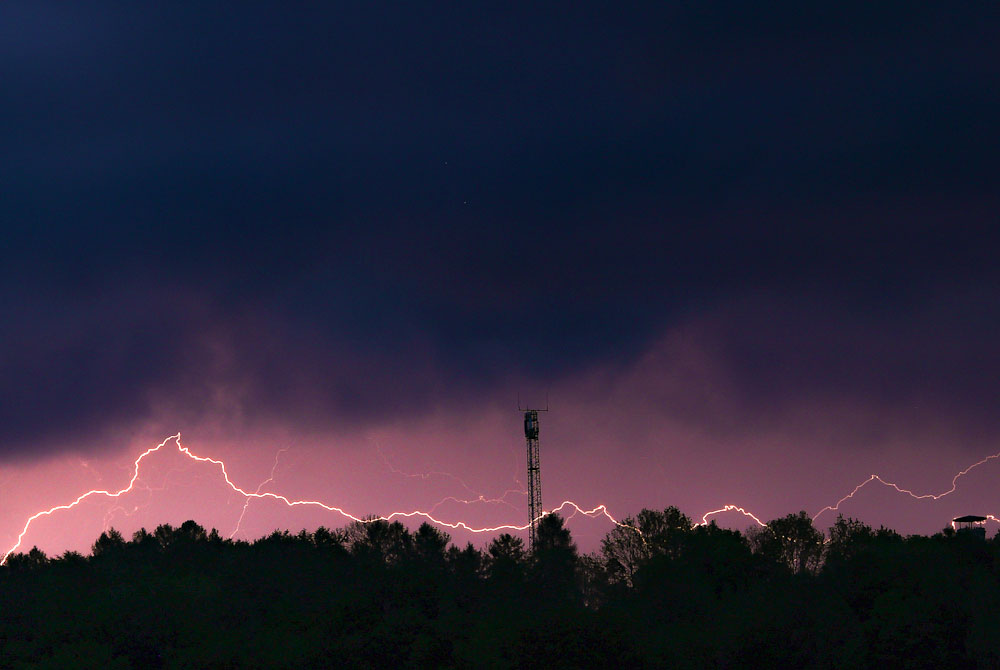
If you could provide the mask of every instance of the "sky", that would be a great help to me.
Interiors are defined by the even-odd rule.
[[[919,494],[947,492],[957,472],[1000,450],[1000,268],[997,264],[1000,156],[1000,9],[987,3],[950,6],[848,2],[834,5],[713,3],[338,3],[221,5],[12,2],[0,8],[0,545],[11,547],[30,516],[95,488],[124,489],[138,455],[179,431],[191,452],[223,460],[237,485],[338,506],[357,516],[433,509],[436,518],[479,525],[526,523],[525,450],[518,403],[550,407],[540,420],[543,506],[571,499],[587,510],[602,503],[617,518],[673,504],[695,518],[728,503],[741,506],[765,520],[833,504],[874,473]],[[171,445],[145,459],[136,490],[114,501],[100,495],[38,521],[23,540],[52,553],[86,548],[101,531],[195,520],[243,539],[284,528],[344,525],[337,513],[253,499],[247,509],[210,464],[192,462]],[[1000,460],[989,460],[960,479],[953,495],[917,501],[875,483],[841,506],[843,514],[910,533],[934,533],[959,514],[1000,514]],[[568,522],[581,547],[594,550],[612,523],[578,516]],[[484,544],[490,535],[454,531],[455,541]],[[725,512],[717,522],[744,529],[749,518]]]

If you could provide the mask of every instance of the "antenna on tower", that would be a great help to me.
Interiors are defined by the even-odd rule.
[[[543,513],[541,494],[540,466],[539,457],[539,429],[538,412],[548,412],[548,397],[546,393],[546,405],[544,409],[533,409],[526,407],[522,409],[518,393],[518,411],[524,413],[524,429],[527,447],[528,493],[529,521],[529,548],[533,551],[536,541],[537,525]]]

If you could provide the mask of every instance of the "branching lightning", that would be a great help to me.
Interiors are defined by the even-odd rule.
[[[266,485],[273,482],[278,464],[279,459],[281,454],[288,451],[287,447],[279,450],[276,454],[269,477],[260,483],[255,491],[255,495],[260,493],[262,488]],[[253,497],[248,496],[245,500],[240,516],[232,532],[229,536],[229,540],[233,538],[239,530],[251,501]]]
[[[224,462],[210,457],[196,455],[181,443],[181,436],[179,432],[141,453],[134,461],[132,474],[127,486],[117,491],[93,489],[82,494],[70,503],[59,505],[37,512],[27,519],[14,544],[0,557],[0,565],[4,565],[11,554],[19,550],[34,521],[60,511],[72,509],[89,498],[97,496],[116,499],[138,488],[149,491],[154,490],[140,480],[140,466],[145,459],[171,443],[176,445],[178,452],[196,462],[217,466],[229,488],[245,498],[244,507],[231,537],[237,533],[252,499],[269,499],[280,502],[289,507],[307,506],[316,507],[338,514],[350,521],[364,523],[405,518],[421,518],[438,526],[475,533],[494,533],[502,531],[525,531],[531,524],[504,524],[486,527],[472,526],[463,521],[448,521],[436,518],[434,514],[437,508],[447,501],[466,504],[479,503],[496,503],[511,504],[505,499],[512,494],[525,495],[524,490],[510,489],[497,498],[488,498],[472,489],[459,478],[444,472],[435,472],[416,475],[400,471],[391,466],[379,450],[379,455],[390,470],[403,476],[426,478],[433,476],[450,477],[476,497],[470,500],[450,496],[442,499],[429,510],[395,511],[383,516],[359,517],[342,508],[316,500],[290,499],[284,495],[261,490],[268,484],[273,482],[280,455],[288,449],[281,449],[276,455],[269,477],[259,484],[254,491],[245,490],[231,480]],[[953,476],[950,488],[942,492],[918,494],[876,474],[872,474],[834,504],[824,507],[812,517],[813,522],[826,512],[834,512],[873,481],[916,500],[938,500],[955,492],[960,479],[974,469],[1000,457],[998,452],[973,463]],[[580,514],[593,518],[604,517],[617,526],[634,528],[615,519],[602,503],[588,510],[569,500],[565,500],[547,513],[561,512],[567,509],[572,510],[571,517]],[[750,519],[759,526],[767,526],[759,517],[742,507],[731,503],[705,513],[697,526],[710,524],[710,518],[723,513],[736,512]],[[1000,518],[991,514],[986,516],[986,520],[1000,523]]]
[[[377,441],[375,441],[376,451],[380,460],[390,472],[406,478],[428,480],[437,477],[450,479],[454,481],[473,497],[469,498],[459,498],[455,496],[446,496],[433,505],[428,512],[432,514],[438,507],[448,502],[467,505],[479,503],[484,504],[503,504],[517,511],[521,510],[506,500],[512,494],[527,496],[527,491],[515,476],[514,481],[520,488],[508,489],[496,497],[487,497],[484,493],[477,491],[467,484],[464,480],[450,472],[436,470],[427,472],[417,473],[406,472],[397,468],[388,460]]]
[[[82,494],[70,503],[52,507],[34,514],[26,521],[13,546],[4,553],[0,565],[5,564],[10,555],[19,549],[32,524],[39,518],[50,516],[58,511],[71,509],[90,497],[99,496],[116,499],[132,491],[138,480],[142,461],[152,454],[161,450],[169,443],[175,443],[179,452],[195,461],[218,466],[225,482],[233,491],[248,499],[270,499],[282,502],[289,507],[307,506],[318,507],[338,514],[351,521],[362,523],[370,523],[374,521],[389,521],[400,518],[422,518],[438,526],[475,533],[493,533],[503,531],[524,531],[531,525],[502,524],[490,527],[473,527],[462,521],[450,522],[435,518],[431,513],[419,510],[393,512],[387,515],[371,517],[358,517],[339,507],[315,500],[294,500],[280,494],[260,491],[264,484],[259,485],[256,491],[248,491],[236,485],[230,478],[224,462],[210,457],[196,455],[181,443],[181,436],[179,432],[141,453],[134,462],[134,470],[127,486],[117,491],[94,489]],[[592,517],[603,516],[617,525],[621,525],[602,504],[590,509],[584,509],[574,502],[567,500],[548,512],[555,513],[571,507],[577,513]]]
[[[432,513],[440,506],[448,502],[466,505],[481,503],[482,504],[502,504],[512,508],[516,511],[521,511],[517,507],[505,499],[511,494],[526,495],[525,491],[514,489],[509,489],[500,496],[495,498],[487,498],[481,494],[472,499],[464,499],[453,496],[444,497],[433,505],[428,512]]]
[[[955,492],[958,480],[974,469],[992,460],[1000,458],[1000,451],[974,463],[958,473],[953,477],[951,487],[942,493],[934,494],[917,494],[910,490],[902,488],[895,483],[887,481],[877,474],[873,474],[867,479],[859,484],[848,494],[831,506],[823,507],[813,518],[813,522],[826,511],[838,511],[840,505],[852,497],[871,482],[875,481],[900,493],[905,494],[917,500],[926,499],[938,500]]]
[[[823,508],[811,518],[814,522],[824,513],[830,511],[838,511],[841,504],[852,498],[867,485],[873,482],[877,482],[902,494],[907,495],[916,500],[938,500],[955,492],[960,479],[976,468],[1000,457],[1000,451],[986,457],[972,464],[954,475],[949,489],[940,493],[917,494],[911,490],[903,488],[895,483],[886,480],[877,474],[873,474],[868,478],[860,483],[849,493],[841,498],[834,504]],[[751,519],[760,526],[767,525],[756,516],[743,508],[731,504],[727,504],[721,508],[710,511],[703,515],[702,520],[698,525],[707,525],[710,517],[726,512],[735,511]],[[986,519],[1000,523],[1000,519],[993,515],[987,515]]]

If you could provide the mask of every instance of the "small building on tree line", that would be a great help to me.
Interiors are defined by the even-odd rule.
[[[967,534],[985,540],[986,536],[986,527],[987,517],[972,515],[967,515],[952,519],[952,526],[958,534]]]

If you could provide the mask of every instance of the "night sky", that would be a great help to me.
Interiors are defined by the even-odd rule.
[[[8,546],[34,511],[71,501],[91,487],[123,488],[133,459],[178,430],[195,453],[226,459],[231,476],[252,490],[269,475],[282,448],[269,490],[349,508],[356,515],[429,508],[448,496],[463,500],[521,489],[526,478],[518,400],[552,410],[541,417],[543,500],[547,508],[570,498],[586,508],[605,502],[616,516],[674,504],[695,518],[728,502],[747,507],[766,520],[804,509],[814,514],[875,472],[919,493],[940,492],[968,465],[1000,450],[1000,7],[978,2],[959,7],[907,3],[171,4],[5,2],[0,6],[0,544]],[[220,489],[216,471],[163,456],[143,478],[143,492],[119,501],[101,499],[41,523],[25,540],[51,551],[88,546],[104,527],[126,530],[192,518],[229,534],[243,508],[243,499]],[[995,460],[962,479],[955,494],[936,503],[868,487],[841,510],[903,532],[936,532],[957,514],[1000,514]],[[238,537],[254,537],[277,527],[340,526],[344,519],[253,502]],[[524,524],[526,498],[515,491],[506,504],[442,502],[435,512],[448,520]],[[611,528],[606,520],[571,519],[571,530],[586,550]],[[739,529],[749,520],[724,514],[717,519]]]

